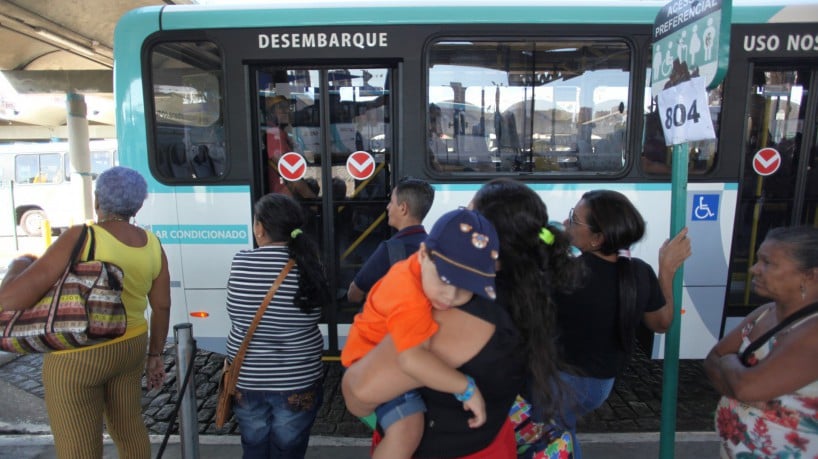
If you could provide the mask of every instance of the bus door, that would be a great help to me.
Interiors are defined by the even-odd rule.
[[[385,212],[392,181],[393,124],[393,103],[390,93],[393,72],[391,68],[371,66],[343,67],[339,66],[309,67],[263,65],[254,69],[257,109],[256,197],[268,192],[285,193],[300,200],[308,217],[306,232],[319,243],[329,279],[333,300],[326,308],[322,319],[328,353],[336,353],[342,347],[352,318],[362,305],[346,302],[346,291],[355,274],[379,243],[391,236]]]
[[[767,301],[753,293],[749,270],[756,261],[756,252],[768,230],[780,226],[803,225],[818,226],[818,148],[816,148],[818,99],[818,65],[812,62],[768,65],[757,64],[753,67],[751,83],[748,87],[744,148],[744,167],[739,186],[739,200],[736,221],[736,231],[732,246],[730,267],[731,273],[726,312],[727,319],[744,317],[753,309]],[[736,323],[728,323],[722,330],[731,330]]]

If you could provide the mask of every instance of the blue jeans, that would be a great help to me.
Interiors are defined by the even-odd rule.
[[[425,404],[420,394],[417,390],[411,390],[385,403],[378,406],[375,410],[377,421],[384,433],[393,423],[419,412],[426,412]]]
[[[563,372],[559,372],[561,379],[567,386],[573,389],[568,395],[569,399],[564,404],[564,415],[565,427],[569,429],[572,435],[574,450],[574,459],[582,459],[579,443],[576,438],[576,425],[578,419],[600,407],[607,399],[610,394],[616,378],[602,379],[578,376]]]
[[[234,402],[233,411],[239,426],[244,459],[303,459],[306,453],[311,429],[323,400],[323,384],[317,383],[306,389],[294,391],[255,391],[239,389],[240,399]]]

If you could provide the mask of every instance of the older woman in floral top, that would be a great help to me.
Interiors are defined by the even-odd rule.
[[[757,261],[751,269],[753,286],[756,293],[773,300],[750,313],[739,326],[728,334],[711,350],[704,363],[707,375],[714,387],[723,395],[716,410],[716,428],[722,440],[722,457],[737,458],[818,458],[818,305],[818,229],[809,227],[775,228],[769,232],[758,250]],[[765,334],[783,322],[782,326],[769,337]]]

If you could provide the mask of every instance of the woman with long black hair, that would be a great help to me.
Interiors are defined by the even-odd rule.
[[[564,223],[572,244],[582,252],[580,256],[586,271],[578,289],[568,294],[556,292],[554,299],[557,304],[558,341],[568,370],[561,372],[562,380],[573,388],[575,398],[564,406],[565,422],[574,435],[574,458],[582,458],[575,435],[577,419],[602,405],[612,390],[616,376],[625,366],[632,351],[637,327],[641,321],[654,332],[664,333],[673,321],[673,303],[672,286],[674,274],[691,252],[686,228],[664,243],[659,252],[659,272],[658,277],[651,266],[641,259],[630,257],[629,249],[645,235],[645,222],[638,210],[624,194],[610,190],[594,190],[585,193],[570,213]]]
[[[260,198],[254,206],[253,232],[258,248],[239,251],[233,258],[227,288],[227,310],[232,324],[227,342],[227,356],[233,360],[257,311],[269,289],[290,259],[296,263],[286,276],[270,302],[253,335],[241,366],[237,385],[238,395],[232,407],[240,429],[244,458],[297,458],[306,455],[310,431],[322,402],[323,365],[322,361],[323,339],[318,327],[322,307],[329,302],[328,284],[315,242],[304,233],[305,216],[300,204],[285,194],[270,193]]]
[[[568,238],[556,225],[550,224],[547,208],[537,193],[523,182],[507,178],[493,179],[483,185],[471,201],[470,207],[482,214],[496,228],[500,245],[496,283],[496,302],[474,301],[459,307],[433,313],[439,329],[430,341],[431,349],[454,367],[473,376],[486,401],[487,422],[475,430],[466,424],[462,402],[446,393],[420,388],[427,410],[423,436],[415,458],[517,459],[515,436],[508,414],[516,396],[523,392],[527,382],[533,387],[536,406],[549,416],[558,415],[563,398],[560,386],[559,359],[554,341],[555,304],[550,297],[557,287],[566,289],[577,283],[577,261],[572,257]],[[377,346],[348,368],[342,380],[346,405],[356,416],[369,414],[362,409],[367,403],[381,403],[401,394],[403,379],[394,378],[397,352],[390,335]]]

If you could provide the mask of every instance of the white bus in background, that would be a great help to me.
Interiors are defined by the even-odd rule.
[[[14,212],[9,216],[3,216],[3,220],[8,219],[19,225],[21,232],[29,236],[42,236],[43,221],[47,219],[55,232],[76,223],[79,210],[76,196],[71,187],[71,172],[68,142],[22,143],[18,142],[0,145],[0,179],[3,189],[3,200],[11,202],[11,195],[8,190],[13,189],[13,200]],[[90,141],[91,172],[94,176],[118,163],[117,154],[117,140],[112,139]],[[4,206],[4,211],[10,212],[10,206]]]

